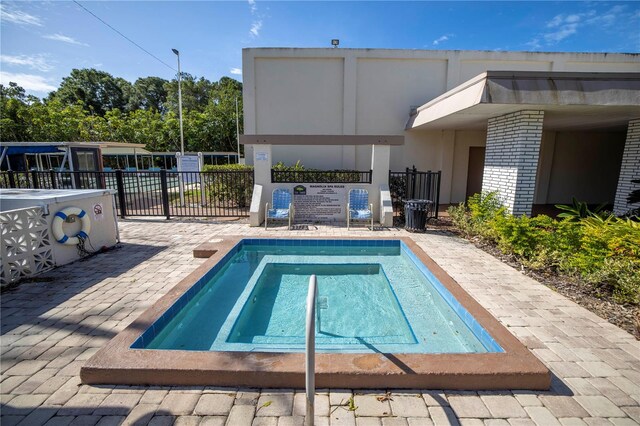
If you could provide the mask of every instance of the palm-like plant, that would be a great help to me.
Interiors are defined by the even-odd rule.
[[[558,204],[554,206],[564,212],[558,214],[558,217],[564,219],[571,221],[578,221],[585,218],[592,217],[598,217],[604,208],[608,204],[604,203],[599,205],[593,210],[594,211],[590,210],[586,202],[581,202],[579,201],[573,196],[571,205],[564,205]]]
[[[627,198],[627,202],[630,204],[636,203],[640,203],[640,189],[636,189],[631,192]],[[640,184],[640,179],[636,180],[632,180],[631,182],[635,184]]]

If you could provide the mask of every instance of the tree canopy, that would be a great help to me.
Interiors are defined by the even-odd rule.
[[[93,69],[74,69],[69,76],[64,78],[58,89],[42,100],[36,97],[26,95],[24,89],[12,82],[7,86],[0,85],[0,141],[108,141],[142,143],[151,151],[174,151],[179,149],[180,143],[178,108],[178,78],[169,81],[159,77],[151,76],[137,79],[133,84],[106,72]],[[239,105],[239,121],[242,132],[242,83],[228,77],[223,77],[218,81],[212,81],[182,73],[182,97],[185,149],[189,151],[236,151],[236,98]]]

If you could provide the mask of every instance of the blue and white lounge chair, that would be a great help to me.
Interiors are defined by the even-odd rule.
[[[349,230],[351,222],[359,220],[362,221],[370,221],[371,226],[371,230],[373,230],[373,217],[372,204],[369,203],[368,195],[368,191],[364,189],[351,189],[349,192],[347,208],[347,227]]]
[[[273,191],[272,198],[272,209],[269,208],[269,203],[266,203],[265,214],[265,229],[267,229],[269,219],[274,220],[288,220],[288,229],[291,229],[291,226],[294,214],[292,202],[292,197],[290,189],[278,188]]]

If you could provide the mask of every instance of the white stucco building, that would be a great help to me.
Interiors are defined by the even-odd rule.
[[[299,159],[305,166],[316,168],[370,170],[372,162],[372,146],[389,147],[389,169],[400,170],[414,165],[420,170],[442,170],[440,203],[456,203],[481,190],[498,190],[511,211],[516,214],[530,214],[533,204],[569,203],[572,197],[591,203],[615,203],[615,211],[621,212],[637,206],[626,205],[626,197],[633,186],[631,180],[640,178],[640,54],[559,53],[354,49],[249,48],[243,51],[245,155],[248,164],[254,163],[254,154],[259,146],[268,147],[272,162],[294,163]]]

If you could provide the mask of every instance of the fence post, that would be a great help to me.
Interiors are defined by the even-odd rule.
[[[56,189],[58,188],[56,174],[54,170],[50,170],[50,175],[51,185],[52,189]]]
[[[116,173],[117,192],[120,210],[120,214],[121,218],[125,218],[126,214],[126,210],[125,191],[123,179],[123,174],[122,170],[117,170]]]
[[[9,186],[12,188],[16,188],[16,184],[15,180],[14,171],[10,170],[8,172]]]
[[[438,219],[439,204],[440,192],[440,187],[441,171],[438,171],[437,174],[437,178],[436,197],[436,203],[435,218]]]
[[[33,189],[39,189],[39,183],[38,181],[37,172],[33,171],[31,172],[32,182]]]
[[[171,219],[170,218],[170,207],[168,189],[167,177],[167,173],[166,169],[161,169],[160,173],[161,185],[161,194],[162,198],[163,212],[167,220]]]
[[[410,172],[408,167],[406,167],[405,176],[405,187],[406,185],[405,191],[405,195],[406,199],[410,199]]]
[[[417,170],[415,166],[415,164],[412,168],[412,180],[411,184],[412,194],[411,199],[415,199],[416,195],[416,178]]]
[[[428,170],[426,175],[427,179],[426,186],[427,192],[427,196],[424,198],[428,199],[433,200],[434,194],[435,196],[432,186],[432,176],[433,174],[431,170]]]

